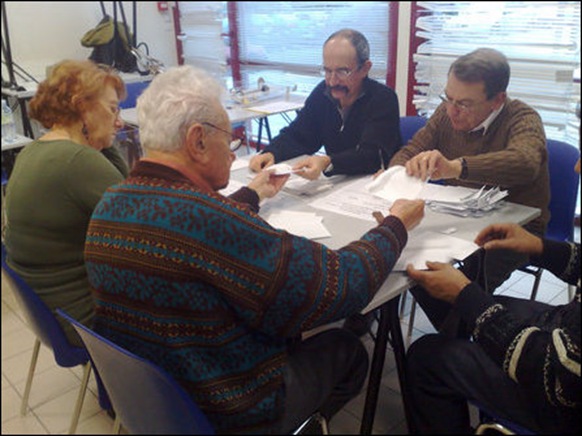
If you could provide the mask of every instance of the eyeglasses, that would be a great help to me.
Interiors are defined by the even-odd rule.
[[[243,142],[243,140],[239,138],[235,138],[231,133],[211,123],[207,122],[201,122],[201,124],[206,125],[222,132],[228,135],[232,139],[229,145],[230,151],[233,152],[237,151],[239,149]]]
[[[442,94],[438,96],[442,101],[443,102],[449,105],[452,105],[459,110],[463,112],[469,112],[473,110],[473,109],[488,100],[478,103],[464,103],[456,101],[454,101],[448,98],[445,94]]]
[[[322,67],[320,71],[320,75],[323,77],[330,78],[334,73],[338,79],[346,79],[350,76],[356,71],[359,70],[359,67],[351,70],[347,68],[339,68],[335,70],[330,69],[325,67]]]

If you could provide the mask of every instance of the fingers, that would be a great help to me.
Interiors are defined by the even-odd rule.
[[[378,211],[373,211],[375,212],[372,212],[373,217],[375,218],[378,224],[381,224],[384,220],[385,217],[384,217],[382,213]]]

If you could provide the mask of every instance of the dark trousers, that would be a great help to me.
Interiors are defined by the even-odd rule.
[[[485,290],[491,294],[518,268],[528,263],[529,259],[527,255],[508,250],[479,250],[466,258],[460,268],[469,279],[478,283]],[[410,290],[417,302],[426,314],[434,327],[440,332],[449,336],[467,338],[471,335],[451,304],[432,297],[421,286],[414,286]]]
[[[563,416],[552,415],[551,407],[548,414],[542,416],[539,405],[532,398],[532,393],[515,382],[483,351],[479,345],[466,339],[451,338],[441,334],[432,334],[421,337],[410,346],[407,356],[407,382],[409,390],[411,417],[419,433],[432,434],[471,434],[468,401],[479,405],[488,411],[531,430],[541,433],[567,432],[568,426],[573,424],[564,421]],[[539,302],[509,297],[497,296],[495,298],[517,316],[532,323],[546,312],[549,306]]]
[[[294,344],[289,349],[288,365],[284,376],[286,391],[286,399],[285,412],[282,424],[282,433],[290,433],[317,410],[328,420],[361,391],[367,374],[369,362],[367,351],[359,339],[351,332],[341,329],[331,329]]]

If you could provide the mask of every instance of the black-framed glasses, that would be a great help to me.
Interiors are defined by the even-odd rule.
[[[359,70],[359,67],[355,69],[341,68],[340,68],[333,70],[326,67],[322,67],[320,70],[320,75],[323,77],[330,78],[334,74],[340,79],[346,79],[350,76],[356,71]]]
[[[234,152],[238,150],[242,144],[244,139],[236,138],[229,132],[209,122],[201,122],[201,124],[206,125],[222,132],[226,134],[230,137],[231,137],[231,141],[229,145],[230,151]]]

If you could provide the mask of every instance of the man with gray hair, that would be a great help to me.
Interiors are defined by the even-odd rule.
[[[407,241],[407,232],[423,218],[423,201],[398,200],[383,221],[359,240],[333,251],[321,244],[272,227],[258,215],[259,200],[276,195],[289,176],[276,176],[262,170],[248,185],[227,198],[217,192],[228,185],[231,165],[235,157],[229,144],[232,138],[229,117],[220,102],[220,89],[205,72],[183,65],[158,75],[138,99],[137,111],[145,157],[136,163],[128,179],[107,191],[96,208],[89,225],[85,248],[86,265],[96,304],[95,330],[114,342],[162,367],[184,387],[212,423],[216,433],[289,433],[317,410],[328,420],[360,391],[367,374],[368,353],[357,337],[343,329],[330,329],[298,342],[303,332],[341,319],[365,307],[386,279]]]
[[[408,174],[423,179],[440,180],[445,184],[479,189],[482,185],[497,186],[509,192],[506,200],[540,209],[540,216],[524,227],[540,237],[544,234],[549,218],[549,175],[545,133],[539,114],[524,102],[508,98],[506,91],[510,76],[510,67],[506,58],[501,52],[490,48],[480,48],[456,59],[449,69],[447,84],[441,97],[442,102],[423,128],[391,159],[390,166],[405,165]],[[529,261],[526,255],[509,250],[497,250],[493,252],[479,252],[465,260],[462,270],[470,279],[475,280],[487,291],[491,293],[510,276],[513,271]],[[435,327],[444,333],[467,335],[465,328],[458,329],[458,318],[449,304],[431,297],[421,287],[414,287],[411,291]]]
[[[392,89],[368,77],[372,64],[369,58],[370,50],[368,42],[363,34],[353,29],[342,29],[330,35],[323,45],[323,62],[321,73],[324,79],[311,93],[294,121],[280,132],[262,152],[254,157],[250,163],[251,170],[258,171],[272,164],[302,155],[311,155],[296,164],[293,169],[305,169],[300,175],[311,180],[319,178],[322,173],[328,176],[336,174],[372,174],[384,166],[401,146],[399,105],[396,94]],[[326,155],[314,155],[322,146],[325,147]]]

